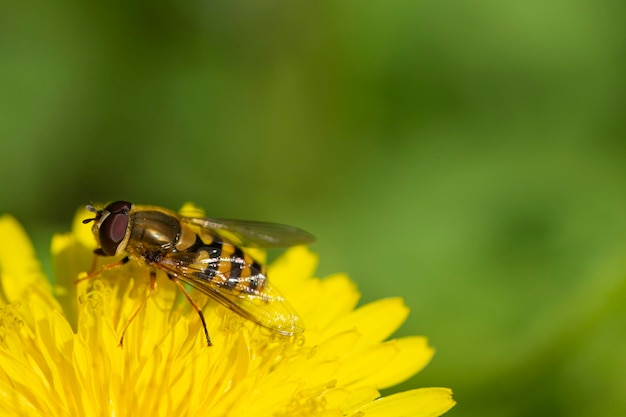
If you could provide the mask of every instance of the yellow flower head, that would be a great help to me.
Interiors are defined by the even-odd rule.
[[[302,335],[287,337],[273,334],[194,291],[193,297],[203,309],[214,346],[208,347],[197,315],[170,281],[159,276],[157,291],[127,330],[123,348],[119,346],[119,333],[147,294],[148,270],[133,263],[108,271],[84,284],[73,284],[80,273],[90,268],[95,243],[89,228],[79,222],[90,215],[82,211],[77,215],[72,233],[53,237],[52,248],[56,281],[54,289],[45,278],[25,232],[11,216],[0,217],[0,359],[0,415],[37,416],[289,416],[439,416],[455,405],[448,388],[418,389],[380,398],[379,390],[397,384],[421,370],[434,355],[425,338],[416,336],[386,340],[405,319],[409,311],[400,298],[384,299],[355,309],[359,295],[350,279],[341,273],[322,279],[312,278],[317,257],[302,246],[291,249],[269,267],[268,277],[300,315],[307,328]]]

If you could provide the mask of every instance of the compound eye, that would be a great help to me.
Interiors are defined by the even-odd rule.
[[[124,239],[129,221],[129,217],[127,212],[115,212],[107,216],[100,226],[99,235],[101,247],[104,253],[108,256],[114,256],[119,245]],[[110,204],[107,209],[111,206]]]
[[[105,210],[111,212],[109,213],[125,212],[129,212],[131,207],[131,203],[126,201],[116,201],[114,202],[109,204],[105,209]]]

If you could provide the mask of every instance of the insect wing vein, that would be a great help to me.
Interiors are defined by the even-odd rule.
[[[203,229],[205,234],[216,235],[222,238],[227,242],[236,243],[240,244],[246,247],[285,247],[309,244],[315,240],[314,236],[303,230],[295,227],[282,224],[265,222],[222,219],[211,219],[187,217],[182,217],[182,222]]]
[[[266,280],[262,289],[258,290],[250,289],[248,282],[255,276],[237,278],[236,286],[230,285],[226,276],[222,276],[217,267],[201,268],[197,264],[183,265],[179,260],[184,253],[170,253],[161,260],[158,267],[171,275],[177,276],[180,280],[246,318],[266,328],[288,336],[303,332],[302,324],[298,316],[278,291]],[[229,259],[221,259],[220,262],[233,262]],[[209,260],[205,264],[210,265]]]

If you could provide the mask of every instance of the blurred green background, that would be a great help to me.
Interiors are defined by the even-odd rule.
[[[385,296],[404,296],[413,312],[399,334],[425,334],[438,351],[428,369],[396,389],[430,386],[452,387],[459,404],[448,415],[456,417],[525,416],[626,416],[626,172],[625,109],[626,53],[625,4],[606,0],[492,1],[224,1],[83,2],[64,0],[53,2],[2,2],[0,28],[0,211],[14,214],[24,223],[45,260],[52,232],[67,230],[76,208],[88,202],[123,199],[175,208],[190,200],[206,208],[211,216],[277,221],[301,226],[319,237],[314,249],[321,254],[320,274],[346,270],[359,285],[365,302]]]

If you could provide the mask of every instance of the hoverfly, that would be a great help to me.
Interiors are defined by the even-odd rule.
[[[88,274],[76,282],[92,278],[104,271],[124,264],[132,260],[146,267],[150,272],[150,287],[146,297],[124,326],[120,339],[121,346],[128,326],[139,313],[155,290],[157,270],[163,271],[177,286],[200,317],[208,346],[212,345],[202,311],[185,288],[184,283],[208,296],[231,310],[263,327],[283,335],[292,336],[303,331],[301,320],[276,289],[268,282],[264,266],[252,258],[245,248],[260,247],[284,247],[311,243],[315,238],[305,231],[286,225],[262,222],[186,217],[170,210],[155,206],[135,205],[126,201],[116,201],[99,210],[90,205],[85,208],[96,215],[83,221],[84,225],[93,221],[92,231],[99,246],[95,251],[94,266]],[[125,255],[120,261],[105,265],[96,271],[95,264],[98,256],[107,257]]]

